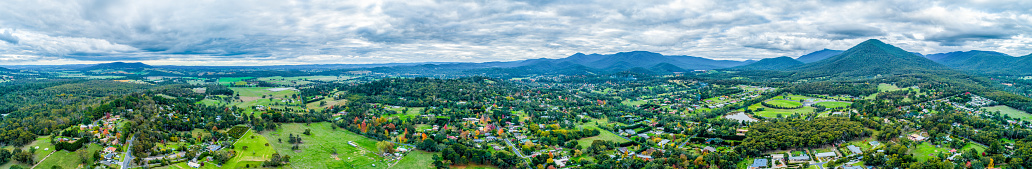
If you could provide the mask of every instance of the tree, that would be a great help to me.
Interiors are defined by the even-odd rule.
[[[394,153],[395,149],[393,148],[395,147],[394,143],[387,141],[381,141],[376,144],[376,145],[378,149],[382,153]]]

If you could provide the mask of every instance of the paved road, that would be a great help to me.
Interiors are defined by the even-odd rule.
[[[527,158],[521,154],[521,150],[520,152],[508,139],[504,139],[504,140],[507,144],[512,150],[515,153],[521,158]]]
[[[133,142],[133,141],[135,138],[136,137],[132,136],[131,137],[127,143],[125,154],[121,167],[121,169],[128,169],[131,161],[132,159],[131,150]]]
[[[820,163],[816,163],[812,165],[816,165],[818,169],[824,169],[823,165],[828,162],[818,162]]]

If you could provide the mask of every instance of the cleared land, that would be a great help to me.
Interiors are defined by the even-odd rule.
[[[240,138],[234,145],[234,150],[239,153],[235,157],[230,159],[223,167],[230,168],[237,168],[261,166],[263,162],[268,160],[271,158],[272,154],[276,152],[271,146],[266,138],[262,135],[254,134],[254,131],[247,131],[247,133]],[[243,149],[246,145],[247,149]]]
[[[1006,115],[1013,118],[1018,118],[1024,120],[1032,120],[1032,114],[1030,114],[1026,112],[1003,105],[998,105],[1000,106],[985,107],[986,111],[998,111],[1002,114]]]

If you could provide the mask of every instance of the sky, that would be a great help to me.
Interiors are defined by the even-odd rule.
[[[795,57],[825,48],[843,50],[868,39],[878,39],[909,51],[926,54],[974,50],[996,51],[1015,56],[1032,54],[1032,0],[931,1],[927,0],[853,1],[751,0],[680,0],[668,1],[634,0],[496,0],[470,1],[396,0],[365,1],[361,0],[83,0],[0,0],[0,65],[33,65],[86,64],[118,61],[139,62],[155,65],[255,65],[346,64],[421,62],[482,62],[565,57],[580,52],[606,54],[629,51],[648,51],[671,55],[687,55],[722,60],[745,60],[786,56]]]

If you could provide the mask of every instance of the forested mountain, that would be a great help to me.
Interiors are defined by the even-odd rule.
[[[1016,61],[1005,64],[1007,67],[1000,70],[997,72],[1009,73],[1007,74],[1026,75],[1032,75],[1032,54],[1030,54],[1025,56],[1019,57]]]
[[[800,61],[804,63],[810,63],[820,61],[842,53],[844,51],[838,50],[823,49],[823,50],[813,52],[796,58],[796,60]]]
[[[619,69],[627,69],[636,67],[649,68],[665,63],[675,66],[682,69],[714,69],[725,68],[743,65],[751,63],[752,61],[715,60],[706,58],[680,55],[671,56],[645,51],[635,51],[631,52],[622,52],[608,55],[594,54],[587,55],[578,53],[566,58],[556,59],[537,59],[533,60],[519,61],[524,66],[542,62],[559,63],[568,62],[574,64],[578,64],[593,68],[610,70]]]
[[[799,66],[793,69],[800,71],[800,74],[814,76],[867,76],[897,74],[903,74],[932,71],[937,70],[949,70],[949,68],[926,58],[916,55],[894,46],[887,44],[875,39],[871,39],[861,43],[843,52],[843,53],[827,59]]]
[[[11,70],[3,67],[0,67],[0,71],[9,71]]]
[[[804,64],[803,62],[796,60],[786,56],[781,56],[783,57],[769,58],[763,59],[754,63],[746,65],[734,67],[728,69],[741,70],[784,70],[791,67]]]
[[[1011,67],[1012,64],[1020,58],[997,52],[972,50],[973,51],[961,51],[928,55],[924,57],[954,69],[969,71],[988,72],[995,72],[1004,67]]]
[[[130,63],[122,62],[113,62],[111,63],[107,63],[99,64],[92,66],[84,68],[84,69],[88,70],[105,69],[137,69],[148,68],[152,68],[152,66],[143,63],[137,62],[128,62]]]

